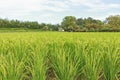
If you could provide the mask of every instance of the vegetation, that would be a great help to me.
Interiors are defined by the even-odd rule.
[[[4,19],[0,19],[0,29],[5,28],[9,28],[7,29],[14,28],[21,29],[21,28],[26,30],[27,29],[37,29],[41,31],[61,31],[76,32],[119,32],[120,30],[120,15],[113,15],[115,16],[110,16],[105,19],[105,21],[103,21],[91,18],[92,17],[84,18],[79,18],[77,19],[73,16],[66,16],[61,23],[62,24],[58,24],[52,25],[54,24],[49,24],[41,23],[41,24],[37,22],[24,21],[23,23],[23,21],[13,20]]]
[[[57,32],[40,32],[42,33],[36,32],[24,32],[20,33],[16,32],[15,33],[11,33],[7,32],[9,33],[1,33],[0,36],[0,80],[120,80],[120,36],[119,38],[120,33],[77,33]]]
[[[66,16],[63,20],[61,27],[66,31],[73,31],[71,32],[79,30],[79,27],[76,22],[76,18],[73,16]]]
[[[12,29],[10,28],[14,29],[18,28],[16,29],[26,29],[24,30],[29,29],[33,29],[31,30],[36,29],[45,31],[49,30],[50,31],[57,31],[58,29],[58,25],[59,27],[58,23],[57,25],[48,24],[42,23],[40,24],[37,22],[24,21],[23,23],[23,21],[13,20],[4,19],[0,19],[0,29],[6,29],[4,28],[8,29]]]

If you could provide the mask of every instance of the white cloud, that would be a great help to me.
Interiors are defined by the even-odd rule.
[[[111,3],[113,4],[109,3],[109,4],[103,2],[105,1],[99,0],[69,0],[71,3],[72,4],[76,6],[83,6],[87,7],[89,12],[96,12],[106,10],[115,9],[115,8],[119,9],[120,7],[120,3],[118,4]]]
[[[120,15],[120,11],[116,12],[111,12],[107,14],[109,15]],[[108,16],[107,15],[107,17],[108,17]]]
[[[3,0],[1,1],[0,2],[0,16],[5,17],[11,17],[9,16],[18,17],[23,16],[27,15],[26,16],[31,14],[33,12],[43,12],[47,11],[52,12],[62,12],[68,9],[65,9],[69,7],[66,5],[66,3],[59,1],[55,0],[57,1],[49,0]]]
[[[21,10],[33,11],[37,11],[40,10],[38,11],[45,10],[50,10],[53,11],[51,10],[55,11],[53,8],[57,9],[56,12],[59,11],[58,9],[60,9],[61,12],[63,10],[64,12],[63,8],[64,9],[68,7],[66,4],[66,3],[59,1],[55,0],[57,1],[49,0],[2,0],[4,1],[0,1],[0,9],[5,9],[3,10],[7,9],[5,10],[11,9],[9,10],[13,9],[11,10],[18,10],[16,9]]]
[[[18,16],[16,15],[20,16],[29,14],[32,12],[42,12],[46,11],[53,12],[63,12],[71,9],[71,7],[76,6],[80,7],[83,6],[87,7],[89,9],[86,9],[87,11],[94,12],[96,11],[97,13],[97,11],[106,10],[117,8],[119,8],[120,6],[120,4],[107,4],[105,3],[101,0],[67,0],[63,1],[59,0],[4,0],[0,1],[0,15],[3,16],[11,15]]]
[[[91,4],[87,6],[89,7],[88,11],[97,12],[98,11],[102,11],[114,9],[118,9],[120,6],[120,4],[109,4],[101,3],[99,4]]]
[[[70,4],[79,5],[77,6],[82,5],[93,4],[98,3],[101,1],[99,0],[68,0],[72,3]]]
[[[38,9],[36,5],[36,2],[37,4],[38,0],[35,1],[37,2],[34,1],[33,3],[33,0],[27,1],[29,0],[3,0],[1,1],[0,2],[0,16],[6,17],[10,17],[11,16],[16,17],[26,15],[28,15],[30,12],[35,10]],[[39,7],[42,5],[41,3]]]
[[[39,16],[41,20],[42,19],[43,19],[50,22],[49,20],[50,18],[51,22],[57,21],[61,20],[62,19],[58,17],[61,17],[68,15],[71,15],[69,14],[77,16],[80,16],[76,14],[80,12],[76,9],[81,9],[81,7],[85,6],[85,11],[88,11],[88,13],[92,13],[97,12],[97,14],[100,10],[101,12],[104,11],[114,9],[119,9],[120,5],[119,3],[117,4],[113,4],[115,3],[107,4],[103,2],[105,1],[101,0],[1,0],[0,3],[0,17],[5,18],[17,19],[34,20],[39,20]],[[82,13],[82,12],[80,13],[84,15],[86,13]],[[58,20],[57,18],[58,18],[60,19]],[[67,12],[68,10],[68,14]],[[87,13],[86,14],[87,16]]]
[[[68,10],[69,8],[68,4],[67,6],[67,1],[64,1],[64,2],[60,0],[1,0],[0,3],[0,18],[16,19],[23,20],[28,20],[32,21],[37,20],[38,22],[55,23],[60,22],[61,18],[61,17],[56,14],[59,13],[63,13],[63,12]]]
[[[50,1],[46,2],[47,4],[51,4],[55,7],[68,8],[69,8],[68,1],[67,0],[65,1],[58,0],[60,1],[56,0],[50,0],[52,1],[48,0]]]

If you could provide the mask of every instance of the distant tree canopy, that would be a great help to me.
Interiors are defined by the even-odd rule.
[[[104,23],[102,21],[94,19],[90,17],[86,18],[83,18],[85,19],[79,18],[77,20],[77,24],[81,29],[81,31],[99,31],[102,26]]]
[[[112,32],[110,31],[119,32],[120,30],[120,15],[112,15],[114,16],[110,16],[105,19],[105,21],[97,20],[99,19],[94,19],[90,17],[86,18],[79,18],[77,19],[76,17],[72,16],[66,16],[61,23],[62,24],[54,24],[56,25],[51,24],[41,23],[41,24],[35,21],[34,22],[28,21],[10,20],[6,19],[1,19],[0,17],[0,29],[3,28],[16,28],[31,29],[38,29],[44,31],[60,31],[58,30],[62,28],[64,31],[73,32],[104,32],[102,31],[106,32],[110,32],[108,31]]]
[[[71,32],[76,31],[77,31],[79,27],[78,26],[76,20],[77,19],[73,16],[66,16],[63,20],[62,24],[61,22],[61,27],[66,31],[71,31],[69,32],[73,31]]]
[[[110,16],[107,18],[106,19],[107,23],[109,26],[110,30],[115,31],[120,31],[120,15],[116,15],[114,16]]]
[[[45,30],[57,31],[58,29],[58,24],[55,25],[42,23],[40,25],[38,22],[34,21],[35,22],[26,21],[12,20],[4,19],[0,19],[0,28],[17,28],[30,29],[38,29],[43,30],[47,31]]]
[[[90,17],[86,18],[79,18],[77,19],[73,16],[66,16],[63,20],[61,24],[61,26],[64,30],[65,28],[65,31],[74,31],[89,32],[119,32],[120,30],[120,15],[115,15],[113,16],[109,16],[109,17],[104,20],[106,21],[97,20],[99,19],[94,19]]]

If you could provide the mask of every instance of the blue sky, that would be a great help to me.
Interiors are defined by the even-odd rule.
[[[44,23],[42,22],[56,24],[56,23],[60,23],[65,16],[75,16],[76,18],[80,18],[80,17],[84,18],[89,17],[89,16],[94,18],[97,19],[103,20],[110,15],[120,15],[120,0],[4,0],[0,1],[0,18],[17,19],[23,21],[29,20],[30,21],[38,21],[40,23]]]

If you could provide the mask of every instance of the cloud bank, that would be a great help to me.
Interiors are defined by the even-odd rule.
[[[37,19],[38,17],[37,18],[38,14],[40,16],[45,20],[44,18],[48,17],[55,18],[53,17],[61,18],[57,16],[61,15],[59,16],[64,16],[64,14],[68,14],[68,15],[70,14],[66,12],[76,11],[75,12],[77,13],[78,10],[76,10],[76,8],[79,9],[79,8],[83,7],[87,7],[85,9],[85,11],[91,13],[89,12],[94,13],[95,11],[95,13],[104,11],[109,10],[115,9],[119,9],[120,5],[120,3],[110,3],[108,4],[106,3],[102,0],[4,0],[0,1],[0,17],[9,18],[9,17],[11,18],[24,19],[24,18],[28,19],[32,18],[29,16],[35,17],[32,19],[39,20]],[[73,14],[73,15],[77,15],[78,14]]]

